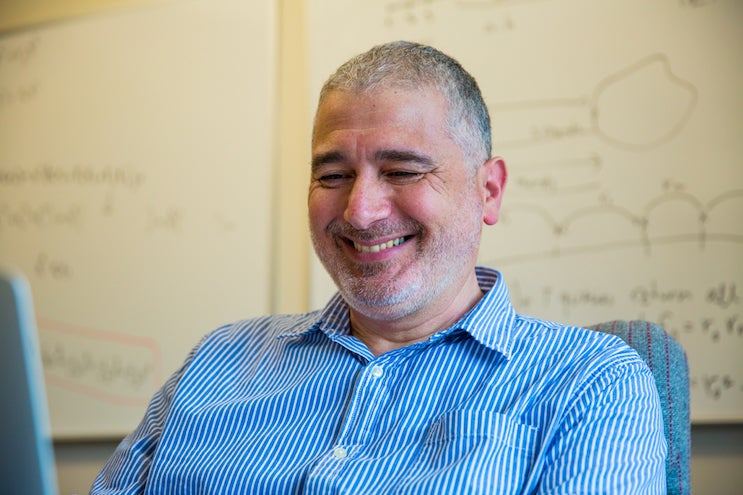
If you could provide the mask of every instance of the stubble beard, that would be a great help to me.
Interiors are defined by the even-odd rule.
[[[449,230],[447,235],[430,238],[428,230],[413,219],[402,224],[376,226],[370,230],[359,231],[345,224],[333,223],[326,228],[325,235],[334,240],[333,252],[327,253],[322,248],[313,231],[312,238],[316,252],[343,297],[352,309],[370,318],[389,321],[402,318],[420,310],[447,288],[460,276],[462,264],[468,262],[472,253],[476,255],[480,240],[479,219],[477,226],[465,224],[471,219],[460,219],[459,229]],[[413,258],[406,260],[407,266],[394,266],[400,262],[395,260],[382,262],[359,263],[349,259],[344,252],[347,246],[342,245],[344,236],[360,240],[382,238],[398,232],[415,232],[415,238],[408,241],[418,243]],[[386,283],[377,282],[374,278],[394,269],[404,272],[405,285],[398,284],[395,278]]]
[[[344,251],[349,248],[342,239],[349,238],[359,241],[380,239],[401,232],[412,232],[418,240],[425,238],[426,230],[418,222],[408,221],[403,223],[394,223],[378,224],[367,230],[357,230],[349,225],[338,222],[331,223],[326,229],[324,235],[333,240],[332,253],[323,248],[313,232],[312,238],[316,253],[335,283],[339,291],[350,307],[365,314],[369,311],[363,308],[372,308],[374,313],[396,306],[412,292],[420,289],[419,284],[404,288],[397,285],[394,278],[386,283],[373,280],[392,270],[403,268],[395,265],[399,263],[397,260],[361,263],[349,258]],[[413,259],[407,262],[413,264],[419,261],[422,255],[419,244]]]

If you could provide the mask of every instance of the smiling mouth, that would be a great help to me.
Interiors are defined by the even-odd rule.
[[[382,243],[374,245],[362,245],[355,241],[353,241],[353,246],[357,252],[368,253],[374,253],[382,251],[401,244],[407,240],[407,237],[401,237]]]

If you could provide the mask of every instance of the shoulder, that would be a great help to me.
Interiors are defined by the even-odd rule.
[[[625,354],[636,355],[633,349],[623,340],[619,336],[585,327],[559,323],[518,314],[516,318],[516,326],[520,328],[520,332],[527,340],[543,340],[548,341],[559,347],[576,347],[581,350]]]
[[[236,321],[218,328],[209,334],[206,339],[210,341],[239,342],[248,339],[272,338],[296,335],[310,329],[318,319],[318,311],[308,313],[268,315]]]
[[[534,355],[559,367],[569,370],[585,380],[593,380],[600,376],[605,378],[626,376],[630,371],[642,374],[650,374],[650,370],[641,356],[623,340],[618,336],[582,327],[562,324],[526,316],[518,315],[516,325],[521,336],[518,347],[522,353]]]
[[[310,332],[318,319],[318,312],[308,312],[310,313],[269,315],[241,320],[222,326],[205,335],[193,351],[196,358],[213,357],[214,354],[225,354],[234,353],[238,350],[244,354],[264,351],[291,337],[295,337]]]
[[[655,420],[658,416],[659,406],[658,395],[653,375],[645,361],[637,352],[618,336],[580,327],[549,322],[522,316],[520,323],[524,331],[514,354],[521,360],[519,367],[542,377],[539,381],[545,391],[544,399],[552,403],[555,410],[561,411],[560,416],[570,422],[594,413],[599,415],[620,408],[640,408],[635,414]]]
[[[313,334],[312,328],[317,317],[315,313],[305,313],[292,315],[271,315],[242,320],[222,326],[205,335],[192,350],[176,376],[178,390],[177,395],[182,398],[206,393],[204,386],[208,389],[216,382],[230,382],[255,373],[261,365],[275,361],[284,351],[288,342],[297,342],[296,335]]]

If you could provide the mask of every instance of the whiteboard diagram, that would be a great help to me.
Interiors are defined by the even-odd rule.
[[[0,38],[0,235],[0,261],[28,275],[34,296],[53,436],[59,438],[124,436],[138,424],[150,398],[204,334],[225,323],[270,311],[270,187],[272,176],[272,125],[275,63],[273,9],[269,2],[189,1],[160,3],[72,19],[15,32]]]
[[[733,47],[743,45],[743,7],[734,1],[665,0],[660,2],[561,0],[392,0],[374,5],[365,1],[318,3],[310,12],[310,53],[315,95],[327,74],[348,57],[381,42],[402,38],[431,44],[454,56],[476,77],[491,113],[494,154],[504,158],[510,171],[499,224],[484,230],[479,262],[500,269],[511,289],[513,302],[519,312],[582,326],[612,319],[648,319],[663,324],[688,350],[692,383],[692,417],[694,421],[743,421],[743,220],[743,169],[740,137],[743,131],[743,70]],[[320,307],[334,289],[318,262],[313,262],[313,306]]]

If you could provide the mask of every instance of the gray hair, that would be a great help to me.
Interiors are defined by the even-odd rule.
[[[433,47],[406,41],[398,41],[376,46],[344,63],[330,76],[321,89],[319,105],[331,91],[364,92],[396,87],[410,89],[433,88],[443,94],[449,106],[449,128],[453,138],[463,151],[468,161],[476,168],[490,158],[492,149],[490,116],[476,81],[457,61]]]

